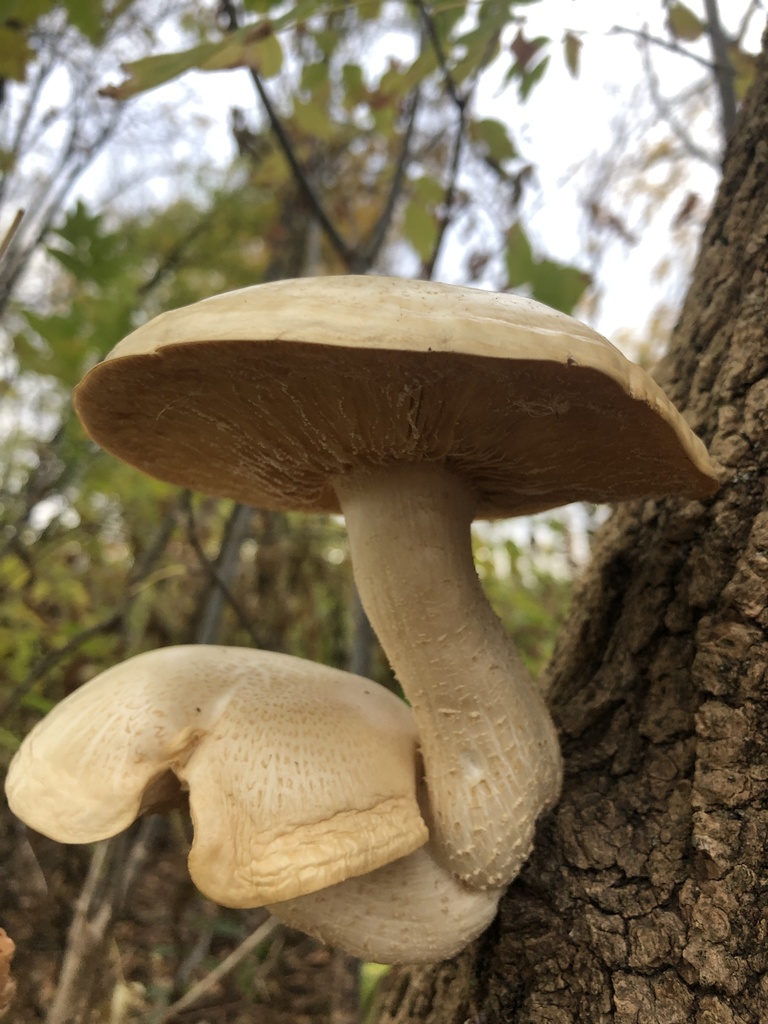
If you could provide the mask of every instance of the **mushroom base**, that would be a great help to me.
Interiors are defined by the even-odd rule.
[[[454,956],[486,929],[493,919],[503,890],[477,891],[465,885],[438,864],[427,846],[410,855],[376,870],[314,893],[272,905],[268,908],[279,920],[362,960],[388,964],[434,963]]]

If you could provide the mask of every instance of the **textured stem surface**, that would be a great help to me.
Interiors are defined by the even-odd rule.
[[[435,855],[462,879],[478,887],[506,885],[530,853],[536,816],[557,798],[561,779],[560,756],[556,734],[544,702],[523,666],[512,643],[486,600],[474,568],[469,530],[476,502],[469,485],[440,465],[401,464],[358,470],[338,479],[335,486],[347,521],[355,576],[363,604],[414,711],[418,727],[429,796]]]

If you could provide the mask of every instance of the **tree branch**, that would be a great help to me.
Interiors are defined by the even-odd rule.
[[[658,113],[669,126],[688,154],[714,167],[720,166],[718,159],[698,145],[675,116],[668,102],[661,94],[658,79],[651,63],[648,44],[641,48],[641,54],[648,81],[650,94]]]
[[[257,648],[261,646],[259,639],[250,621],[229,587],[228,582],[213,562],[208,558],[203,549],[197,533],[190,492],[183,492],[182,501],[187,520],[187,532],[189,541],[195,552],[203,569],[222,594],[234,612],[241,625],[247,632],[253,644]],[[232,535],[238,540],[238,550],[243,538],[238,531],[233,531]],[[237,514],[238,505],[233,511],[233,515]]]
[[[270,916],[213,970],[194,986],[182,997],[171,1005],[155,1020],[155,1024],[166,1024],[196,1003],[260,945],[272,936],[281,926],[277,919]]]
[[[720,21],[717,0],[704,0],[707,22],[707,31],[714,60],[714,76],[719,98],[721,111],[721,124],[724,144],[729,140],[735,127],[737,107],[734,83],[735,75],[728,57],[728,41]]]
[[[414,6],[418,11],[427,35],[434,51],[446,83],[447,90],[456,107],[462,110],[466,103],[466,98],[460,96],[456,84],[448,67],[445,53],[431,14],[422,0],[413,0]]]
[[[0,245],[0,259],[2,259],[19,227],[25,212],[24,209],[18,209]]]
[[[296,182],[311,208],[314,215],[333,248],[347,267],[355,266],[358,255],[341,236],[328,216],[320,200],[299,161],[290,139],[279,118],[258,73],[255,68],[250,67],[249,72],[255,88],[262,103],[271,128]],[[221,0],[220,9],[227,16],[229,31],[234,31],[240,26],[232,0]]]
[[[75,912],[69,930],[57,988],[46,1018],[46,1024],[70,1024],[83,1019],[82,1011],[88,1008],[92,987],[97,974],[93,969],[96,957],[101,961],[104,943],[134,881],[143,867],[158,836],[160,818],[154,816],[144,820],[131,832],[126,832],[96,845],[87,876],[77,901]],[[133,842],[128,842],[133,833]]]
[[[456,195],[461,156],[463,149],[466,127],[466,107],[462,103],[458,108],[459,113],[455,136],[448,183],[443,200],[443,211],[438,229],[438,234],[431,254],[428,260],[423,264],[421,274],[423,279],[431,280],[441,252],[447,230],[451,222]]]
[[[609,34],[627,34],[645,43],[654,45],[689,59],[704,67],[709,71],[715,73],[717,69],[715,64],[710,60],[691,52],[677,43],[652,35],[646,30],[641,30],[615,25],[609,30]]]
[[[383,245],[394,214],[397,201],[401,194],[404,177],[410,158],[411,145],[420,96],[419,90],[415,89],[412,95],[410,110],[399,156],[386,202],[380,218],[375,226],[369,243],[362,258],[362,264],[360,268],[363,272],[369,271],[373,265]]]
[[[219,637],[223,608],[225,600],[231,604],[233,600],[230,588],[236,574],[242,545],[249,533],[254,510],[245,505],[236,504],[233,509],[226,524],[218,557],[215,564],[209,563],[210,568],[216,572],[216,578],[212,577],[212,589],[204,605],[196,633],[196,642],[203,644],[216,643]],[[262,646],[256,639],[256,635],[249,623],[244,623],[256,646]],[[245,615],[235,608],[238,617],[242,623]],[[192,506],[188,504],[188,515]]]

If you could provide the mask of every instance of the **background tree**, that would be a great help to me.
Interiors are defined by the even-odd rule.
[[[692,284],[659,378],[722,466],[722,491],[710,502],[646,501],[622,507],[603,529],[549,671],[553,706],[564,736],[566,783],[562,801],[541,830],[535,854],[503,902],[496,928],[479,947],[448,967],[390,978],[380,1020],[560,1022],[756,1022],[768,1013],[766,880],[766,662],[768,614],[766,556],[767,349],[768,63],[765,53],[726,155],[722,187],[703,238]]]

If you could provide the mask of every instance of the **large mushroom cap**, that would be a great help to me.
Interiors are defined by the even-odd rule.
[[[424,845],[428,834],[417,804],[416,730],[408,707],[387,690],[369,680],[285,655],[230,647],[190,646],[163,649],[140,655],[99,675],[60,703],[26,738],[8,770],[6,789],[11,810],[33,828],[60,842],[85,843],[113,836],[173,791],[174,777],[188,790],[195,835],[188,865],[194,882],[211,899],[228,906],[256,906],[302,895],[374,869]]]
[[[491,517],[525,514],[577,500],[614,501],[671,493],[702,497],[716,489],[715,475],[705,449],[653,380],[586,325],[529,299],[454,286],[379,277],[332,277],[281,281],[223,294],[155,318],[122,341],[105,361],[90,371],[75,393],[75,407],[90,436],[106,450],[159,479],[262,507],[339,512],[331,480],[360,465],[422,460],[440,462],[469,479],[478,497],[477,515]]]

